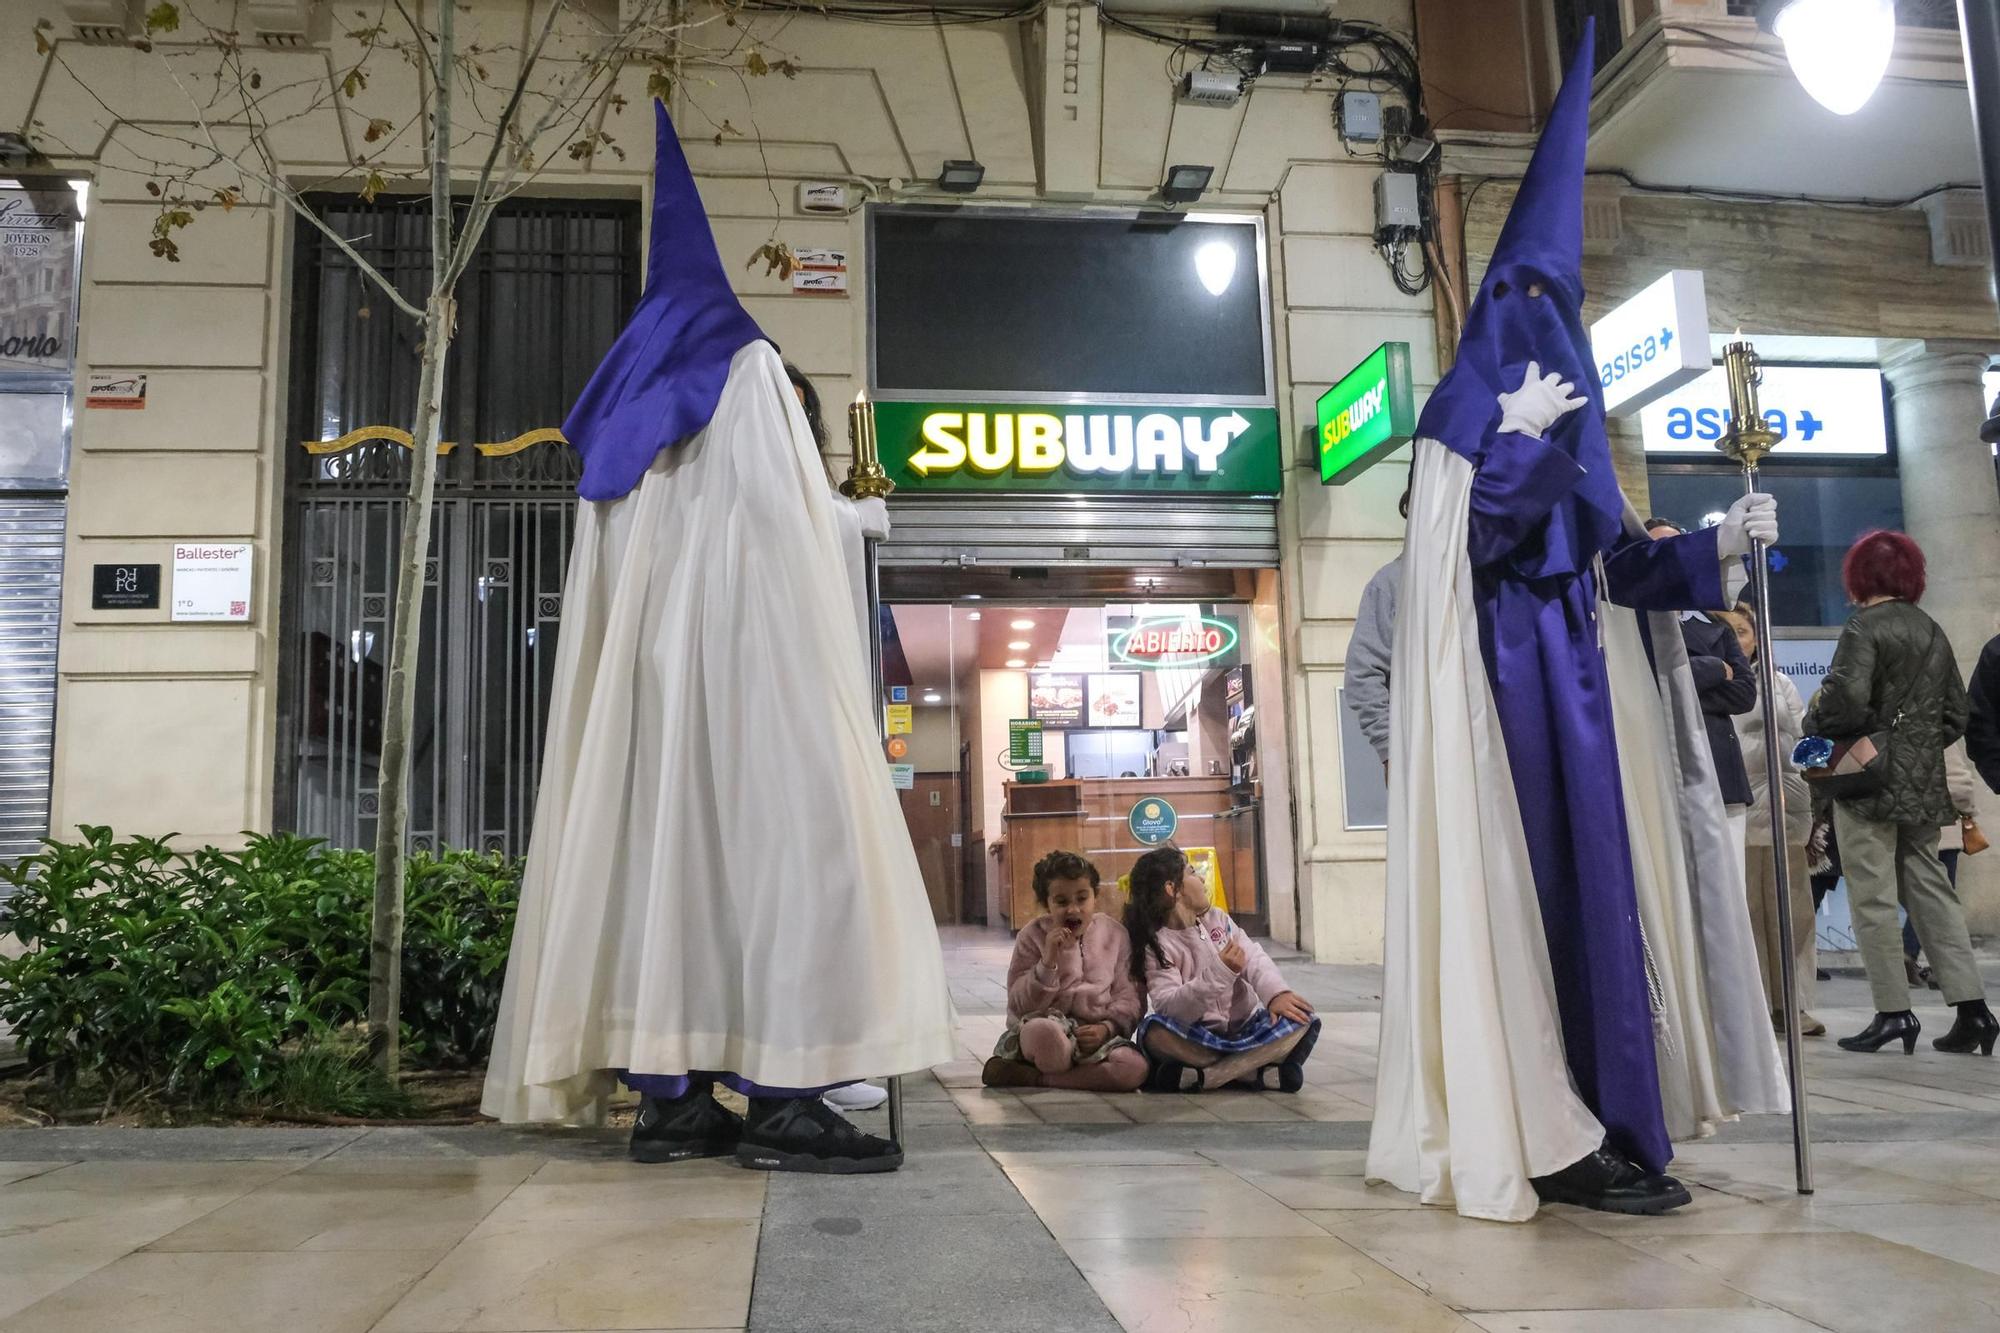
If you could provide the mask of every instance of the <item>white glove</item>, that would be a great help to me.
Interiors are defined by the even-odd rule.
[[[1542,375],[1538,362],[1531,361],[1527,366],[1522,386],[1513,394],[1503,393],[1497,396],[1503,415],[1499,430],[1506,433],[1520,433],[1540,438],[1562,417],[1586,405],[1588,398],[1572,397],[1576,386],[1563,380],[1559,374]]]
[[[1758,492],[1746,494],[1735,501],[1718,526],[1717,550],[1724,560],[1751,554],[1753,540],[1768,547],[1777,544],[1779,537],[1776,498],[1768,493]]]
[[[890,524],[885,500],[878,497],[869,497],[852,501],[864,538],[882,540],[889,536]]]

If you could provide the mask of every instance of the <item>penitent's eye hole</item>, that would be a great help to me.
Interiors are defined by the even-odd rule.
[[[1543,286],[1539,282],[1535,282],[1530,284],[1527,290],[1529,295],[1534,298],[1540,298],[1545,294]]]
[[[1504,298],[1511,293],[1511,285],[1504,280],[1495,281],[1492,293],[1495,298]]]

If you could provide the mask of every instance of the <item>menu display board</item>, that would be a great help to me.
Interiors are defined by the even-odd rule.
[[[1137,728],[1142,725],[1141,676],[1137,673],[1093,674],[1087,677],[1088,726],[1098,728]]]
[[[1082,675],[1062,673],[1036,673],[1030,677],[1029,716],[1050,728],[1077,728],[1085,725],[1085,679]]]

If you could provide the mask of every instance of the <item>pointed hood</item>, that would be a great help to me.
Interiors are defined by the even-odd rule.
[[[1514,572],[1527,578],[1579,572],[1621,535],[1624,503],[1613,469],[1606,430],[1601,385],[1582,312],[1582,214],[1595,41],[1593,21],[1586,21],[1575,56],[1525,174],[1461,333],[1456,362],[1439,384],[1420,417],[1418,432],[1480,463],[1489,448],[1507,448],[1507,441],[1495,439],[1501,416],[1497,395],[1519,389],[1530,361],[1564,376],[1589,403],[1551,428],[1548,442],[1570,456],[1583,471],[1574,491],[1551,513],[1541,551],[1517,554]]]
[[[586,500],[613,500],[631,491],[660,452],[681,443],[706,427],[721,396],[733,357],[743,346],[766,337],[732,292],[687,160],[665,107],[656,101],[656,156],[649,256],[644,290],[633,316],[593,375],[563,425],[564,434],[583,456],[579,495]]]

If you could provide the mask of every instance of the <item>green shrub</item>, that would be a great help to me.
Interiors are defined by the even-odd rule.
[[[14,893],[4,904],[5,927],[26,949],[18,959],[0,959],[0,1021],[11,1025],[28,1059],[68,1096],[86,1088],[108,1100],[145,1094],[196,1103],[294,1100],[301,1089],[341,1082],[298,1066],[300,1057],[365,1015],[374,858],[295,836],[252,836],[241,853],[211,848],[176,854],[163,839],[119,838],[103,827],[85,827],[82,842],[46,841],[43,851],[0,871]],[[501,857],[455,852],[410,859],[405,934],[404,1046],[413,1058],[463,1066],[483,1059],[490,1045],[518,892],[518,864]],[[349,1079],[350,1100],[375,1096]]]

